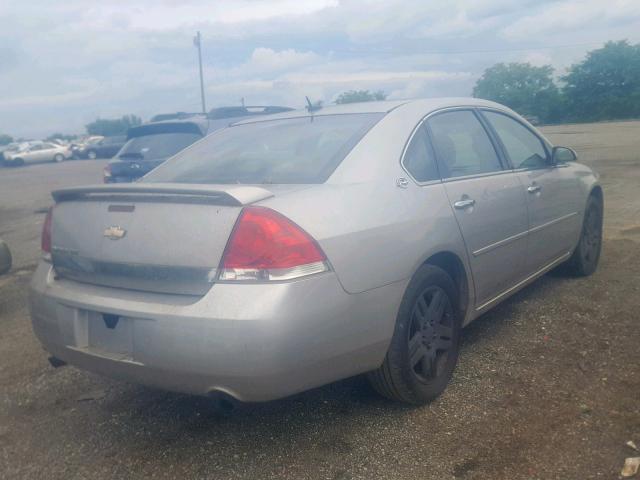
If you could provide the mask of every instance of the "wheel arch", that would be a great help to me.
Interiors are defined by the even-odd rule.
[[[462,260],[458,255],[450,251],[442,251],[432,255],[423,262],[423,265],[431,265],[439,267],[450,275],[454,281],[458,289],[459,297],[459,306],[463,320],[466,320],[470,304],[471,280]]]

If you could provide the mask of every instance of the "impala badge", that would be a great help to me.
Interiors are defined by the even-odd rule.
[[[126,234],[126,230],[118,226],[111,226],[107,228],[106,228],[103,233],[104,237],[108,238],[111,240],[118,240],[123,238]]]

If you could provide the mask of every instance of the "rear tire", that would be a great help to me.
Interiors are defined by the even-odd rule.
[[[54,161],[58,163],[63,162],[65,159],[64,155],[60,154],[56,154],[54,157]]]
[[[571,257],[562,267],[562,272],[574,276],[588,276],[596,271],[601,253],[602,241],[603,207],[602,201],[597,197],[592,194],[587,201],[581,234],[577,245]]]
[[[87,155],[88,159],[95,160],[97,157],[97,153],[95,151],[91,150],[87,152]]]
[[[455,282],[445,271],[438,267],[424,264],[416,273],[407,288],[400,307],[392,340],[382,366],[366,375],[376,392],[390,399],[416,405],[423,405],[438,397],[445,389],[453,373],[458,359],[462,317],[459,305],[459,294]]]
[[[4,274],[10,271],[12,264],[12,256],[8,246],[1,238],[0,240],[0,275]]]

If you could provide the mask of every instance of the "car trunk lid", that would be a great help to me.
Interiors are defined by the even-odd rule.
[[[218,266],[228,239],[242,206],[271,197],[273,193],[261,187],[226,185],[221,186],[170,184],[121,184],[70,188],[53,192],[56,203],[53,216],[51,257],[56,273],[60,277],[85,283],[154,292],[195,295],[205,294],[215,281]]]

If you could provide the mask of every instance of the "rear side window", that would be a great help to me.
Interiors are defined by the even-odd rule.
[[[493,172],[503,170],[499,158],[483,126],[472,111],[463,110],[440,113],[430,118],[428,122],[432,135],[432,141],[437,152],[442,178],[449,178]]]
[[[503,114],[490,111],[483,111],[483,114],[492,125],[499,137],[514,168],[543,168],[548,166],[547,159],[547,153],[541,140],[527,128],[523,125],[515,120]]]
[[[190,148],[179,154],[144,177],[144,182],[211,183],[223,184],[304,183],[323,183],[339,164],[383,114],[344,114],[340,115],[323,115],[264,121],[231,126],[215,132]]]
[[[403,163],[408,172],[419,182],[425,182],[440,179],[429,140],[425,124],[422,124],[417,130],[411,140],[407,148],[403,159]]]

